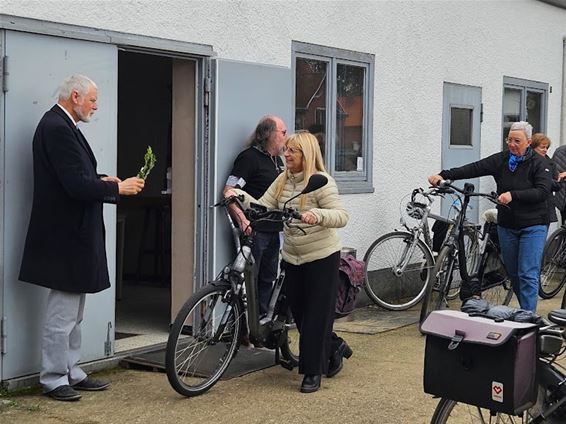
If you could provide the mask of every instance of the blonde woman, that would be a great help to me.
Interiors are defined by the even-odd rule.
[[[351,357],[352,351],[348,344],[332,332],[336,294],[339,279],[338,272],[341,244],[335,229],[345,226],[349,217],[339,198],[337,187],[332,177],[326,173],[317,139],[310,133],[302,131],[290,136],[286,143],[285,151],[286,171],[280,175],[257,202],[269,208],[282,208],[285,202],[303,189],[311,175],[318,173],[324,174],[328,179],[328,183],[320,189],[292,200],[287,206],[298,209],[301,214],[301,223],[284,229],[283,264],[286,270],[285,291],[300,334],[300,348],[299,373],[304,375],[300,391],[308,394],[319,390],[322,374],[332,377],[342,369],[344,357]],[[244,194],[246,205],[257,200],[239,190],[228,190],[225,195]]]

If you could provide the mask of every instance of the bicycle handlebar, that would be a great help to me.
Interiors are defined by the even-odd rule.
[[[452,181],[448,180],[441,180],[438,185],[441,188],[448,188],[460,193],[466,197],[482,197],[488,200],[497,205],[508,207],[508,205],[503,203],[498,200],[499,195],[495,192],[488,193],[474,192],[475,188],[473,184],[469,183],[465,183],[463,189],[460,188],[452,184]]]
[[[243,202],[244,200],[244,195],[239,195],[235,196],[229,196],[221,200],[213,206],[217,207],[220,206],[228,207],[229,204],[236,203],[239,208],[243,210],[246,217],[250,222],[255,223],[264,221],[288,223],[293,219],[301,219],[301,215],[295,208],[274,209],[270,209],[258,204],[251,204],[249,208],[244,208]]]

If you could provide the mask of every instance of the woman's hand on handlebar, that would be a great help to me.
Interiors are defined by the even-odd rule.
[[[512,200],[512,196],[510,192],[505,192],[500,195],[499,195],[497,199],[500,203],[505,205],[509,204]]]
[[[246,217],[242,210],[233,203],[229,205],[232,216],[236,218],[238,225],[242,232],[248,236],[252,234],[252,228],[249,221]],[[232,197],[236,197],[239,195],[233,190],[229,188],[224,190],[223,194],[225,199]]]
[[[308,211],[301,213],[301,221],[306,224],[313,225],[317,224],[318,220],[317,216],[313,213],[309,211]]]
[[[428,181],[431,186],[436,187],[438,186],[443,179],[440,175],[436,174],[428,177]]]

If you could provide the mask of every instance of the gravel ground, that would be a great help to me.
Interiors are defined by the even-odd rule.
[[[343,371],[333,379],[323,379],[321,390],[311,394],[301,394],[298,389],[302,378],[295,371],[291,372],[277,366],[238,378],[220,382],[207,393],[197,398],[184,398],[171,389],[163,373],[115,369],[96,374],[111,381],[112,385],[108,391],[97,393],[84,393],[81,401],[74,403],[57,402],[39,394],[38,390],[0,395],[0,423],[35,424],[66,423],[96,424],[101,423],[339,423],[420,424],[429,423],[437,401],[422,391],[422,379],[424,340],[414,324],[406,327],[374,335],[341,333],[353,349],[354,355],[346,361]],[[559,306],[560,298],[540,302],[539,311],[544,312]]]

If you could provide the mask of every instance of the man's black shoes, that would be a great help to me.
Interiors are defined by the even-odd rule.
[[[340,372],[343,366],[343,357],[350,358],[354,352],[352,350],[344,340],[342,342],[337,349],[330,359],[328,368],[327,377],[329,378],[333,377]]]
[[[308,375],[308,374],[304,376],[300,390],[303,393],[311,393],[317,391],[320,387],[321,379],[321,375]]]
[[[80,382],[71,387],[76,390],[91,391],[100,391],[104,390],[109,387],[110,383],[103,381],[87,377]]]
[[[78,401],[82,396],[69,385],[62,385],[49,392],[44,394],[56,400],[61,401]]]

